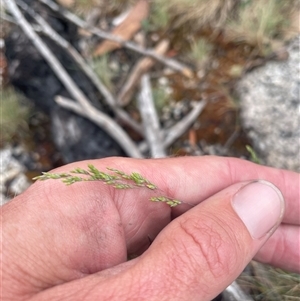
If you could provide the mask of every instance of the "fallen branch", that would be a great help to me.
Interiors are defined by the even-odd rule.
[[[61,96],[57,96],[55,99],[56,103],[63,107],[76,113],[88,119],[106,131],[111,137],[115,139],[115,141],[119,143],[126,153],[130,156],[136,158],[144,158],[140,152],[136,146],[120,126],[119,126],[109,117],[105,114],[93,107],[92,106],[87,109],[83,109],[81,105],[71,100]]]
[[[128,49],[132,50],[143,55],[151,57],[156,60],[176,71],[181,73],[187,77],[192,77],[193,73],[191,69],[175,60],[167,58],[156,53],[154,50],[146,49],[132,42],[123,40],[117,36],[113,35],[95,27],[91,27],[88,23],[81,19],[79,17],[67,10],[62,8],[51,0],[38,0],[48,6],[52,10],[59,13],[66,19],[75,24],[79,27],[82,28],[103,39],[113,41]]]
[[[94,108],[90,103],[82,91],[78,87],[52,52],[37,34],[29,23],[25,18],[15,2],[15,0],[3,0],[6,6],[26,35],[32,42],[40,53],[48,63],[56,75],[61,81],[72,97],[78,102],[76,107],[80,107],[80,113],[83,114],[90,115],[92,120],[93,119],[95,123],[97,118],[97,113],[101,113],[99,116],[103,114]],[[124,132],[122,128],[115,123],[106,115],[104,121],[111,120],[107,129],[112,131],[108,133],[115,139],[129,156],[141,158],[142,155],[126,133]],[[106,124],[103,122],[98,122],[98,124]],[[112,127],[112,122],[115,125]],[[122,135],[119,137],[116,135]]]
[[[202,100],[201,102],[196,101],[192,103],[193,107],[192,111],[181,120],[168,130],[163,132],[162,134],[164,138],[163,143],[164,148],[166,148],[173,144],[181,135],[183,135],[198,117],[201,113],[206,105],[206,101]],[[143,153],[147,151],[148,147],[147,143],[146,142],[142,142],[139,146],[139,150]]]
[[[35,32],[31,25],[25,18],[22,13],[17,6],[14,0],[3,0],[6,6],[14,17],[17,23],[34,45],[43,57],[48,63],[56,75],[61,81],[64,85],[70,94],[84,107],[90,106],[86,97],[66,71],[64,68],[52,52],[42,40]]]
[[[127,105],[130,101],[133,95],[135,89],[138,85],[143,74],[144,74],[154,65],[155,61],[152,59],[148,57],[144,58],[143,58],[137,62],[128,78],[126,82],[122,88],[117,98],[118,105],[123,106]],[[167,40],[163,40],[155,47],[155,51],[159,54],[164,54],[167,50],[169,46],[169,42]]]
[[[145,134],[146,139],[148,143],[151,153],[151,157],[153,158],[166,157],[166,153],[163,145],[162,138],[159,121],[154,104],[153,100],[149,75],[146,74],[142,76],[141,83],[141,89],[140,93],[138,97],[138,105],[140,113],[142,118]]]
[[[25,3],[21,0],[16,0],[17,4],[32,17],[34,18],[39,25],[43,33],[50,38],[61,47],[66,50],[86,75],[92,82],[101,94],[103,95],[106,102],[117,116],[124,122],[137,132],[142,134],[142,129],[140,125],[136,122],[123,110],[116,105],[116,102],[114,97],[101,81],[77,50],[66,40],[60,36],[57,32],[53,30],[51,26],[38,14]]]
[[[206,104],[206,101],[202,100],[201,102],[197,101],[192,102],[193,109],[192,110],[189,114],[184,117],[181,121],[177,123],[168,131],[167,131],[165,139],[165,146],[168,147],[182,135],[186,132],[189,127],[193,124],[203,110]]]
[[[1,19],[7,22],[17,25],[17,23],[14,18],[13,18],[5,13],[6,12],[1,11],[0,16]]]

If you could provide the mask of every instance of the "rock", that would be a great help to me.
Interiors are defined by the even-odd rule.
[[[20,194],[27,189],[30,185],[28,179],[25,174],[20,174],[14,178],[10,185],[10,189],[13,194],[18,195]]]
[[[287,48],[290,57],[285,61],[270,61],[264,66],[254,70],[246,75],[238,84],[236,90],[240,101],[242,122],[253,144],[254,149],[264,164],[274,167],[300,171],[300,102],[299,98],[300,94],[300,35],[290,43]]]
[[[14,149],[11,147],[7,147],[0,150],[1,165],[0,166],[0,206],[10,200],[10,195],[18,195],[29,187],[30,183],[24,173],[26,169],[14,156]]]

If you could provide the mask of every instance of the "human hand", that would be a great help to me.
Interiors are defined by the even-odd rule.
[[[254,255],[257,260],[300,273],[299,186],[299,174],[261,166],[240,159],[212,157],[186,157],[169,159],[141,160],[122,158],[109,158],[75,163],[59,168],[57,172],[68,171],[77,167],[85,168],[89,162],[101,170],[111,167],[127,172],[137,171],[154,183],[169,196],[187,202],[172,209],[165,204],[150,202],[151,192],[145,189],[118,190],[99,182],[81,182],[67,187],[59,181],[37,182],[21,195],[2,207],[2,296],[3,300],[73,300],[210,300],[224,290],[242,271]],[[281,191],[285,200],[285,213],[279,191],[270,184],[254,181],[258,179],[271,182]],[[128,255],[141,255],[127,262]],[[275,233],[268,239],[277,226]]]

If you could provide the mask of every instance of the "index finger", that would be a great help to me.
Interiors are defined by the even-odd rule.
[[[210,196],[235,183],[252,180],[260,179],[270,181],[280,189],[286,201],[286,210],[283,222],[298,225],[300,224],[300,180],[299,173],[259,165],[248,161],[235,158],[230,158],[210,156],[204,156],[200,157],[189,157],[154,159],[149,159],[145,160],[125,158],[108,158],[88,161],[100,169],[104,169],[107,167],[113,167],[128,173],[135,171],[140,173],[145,177],[155,184],[164,192],[166,196],[171,197],[192,205],[196,205]],[[175,214],[182,214],[188,207],[184,206],[178,206],[175,208]],[[87,165],[86,161],[76,163],[72,163],[71,166],[82,167]],[[66,170],[66,166],[62,169]]]

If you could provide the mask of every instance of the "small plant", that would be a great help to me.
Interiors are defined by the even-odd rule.
[[[149,30],[165,29],[169,26],[170,22],[170,16],[168,10],[168,8],[163,2],[162,5],[158,5],[155,3],[154,3],[151,8],[151,11],[149,23],[147,24]]]
[[[113,86],[112,80],[114,76],[114,72],[112,70],[109,65],[109,62],[108,55],[102,55],[102,56],[93,60],[92,65],[93,68],[95,72],[101,80],[105,86],[111,90],[112,90]]]
[[[3,143],[10,142],[16,133],[17,134],[20,128],[27,128],[27,122],[29,115],[29,108],[21,104],[20,99],[21,96],[15,92],[12,88],[6,88],[8,89],[1,90],[0,94],[1,98],[0,105],[1,116],[0,121],[1,133],[1,137],[0,141]]]
[[[191,60],[196,63],[197,66],[200,67],[208,61],[212,50],[212,46],[206,39],[202,38],[198,39],[200,40],[194,41],[193,41],[189,55],[188,55]]]
[[[159,86],[153,89],[153,97],[156,109],[157,110],[159,114],[161,114],[164,107],[169,103],[170,97],[166,90],[166,88],[167,87]]]
[[[111,172],[109,173],[98,170],[93,164],[89,164],[87,169],[77,168],[73,170],[68,173],[57,173],[43,172],[43,174],[32,179],[35,180],[40,180],[42,181],[52,179],[59,179],[67,185],[70,185],[78,182],[87,181],[100,181],[117,189],[127,189],[142,188],[146,188],[153,191],[160,191],[157,186],[145,178],[140,174],[136,172],[132,172],[131,174],[127,174],[117,169],[111,168],[106,169]],[[182,203],[181,201],[165,196],[155,196],[150,198],[150,201],[155,202],[162,202],[167,204],[171,207],[174,207]]]

